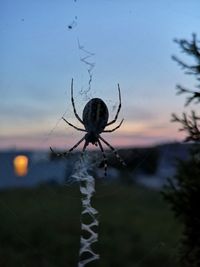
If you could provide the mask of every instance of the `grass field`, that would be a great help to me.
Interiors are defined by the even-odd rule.
[[[80,195],[78,185],[62,186],[43,186],[39,188],[26,190],[27,189],[9,190],[0,192],[0,267],[70,267],[77,266],[79,249],[80,227],[80,216],[81,208]],[[93,205],[99,212],[99,241],[95,248],[100,255],[100,260],[88,265],[89,266],[112,267],[154,267],[158,266],[167,267],[177,267],[176,258],[180,233],[180,226],[174,219],[166,204],[163,201],[159,192],[155,192],[144,188],[133,185],[129,186],[118,184],[108,184],[98,183],[95,196],[93,200]]]

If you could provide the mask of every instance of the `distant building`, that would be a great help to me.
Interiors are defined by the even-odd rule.
[[[0,151],[0,190],[2,189],[14,187],[32,187],[44,184],[64,184],[70,181],[71,183],[71,176],[75,171],[76,162],[79,158],[80,154],[78,153],[65,159],[59,158],[47,152],[37,151]],[[144,164],[144,162],[152,164],[152,153],[152,149],[149,151],[142,148],[141,158],[139,158],[140,162],[134,163],[135,158],[135,154],[141,154],[134,149],[124,150],[124,155],[121,153],[125,160],[126,161],[132,159],[134,164],[129,166],[129,173],[133,180],[148,187],[160,189],[166,182],[168,177],[173,177],[176,171],[176,163],[178,158],[184,160],[188,158],[189,154],[188,152],[191,147],[189,144],[173,143],[171,144],[167,144],[156,146],[155,148],[158,153],[158,160],[156,160],[156,165],[155,172],[147,172],[147,168],[148,164]],[[106,178],[107,181],[120,180],[121,175],[119,170],[119,166],[112,164],[112,159],[109,158],[108,174]],[[103,168],[99,169],[97,165],[96,168],[94,166],[94,173],[97,178],[103,178]],[[24,158],[17,158],[20,154]],[[19,167],[19,170],[15,169]],[[128,154],[128,159],[126,158]]]
[[[39,185],[45,183],[55,183],[62,184],[66,182],[66,178],[71,175],[72,169],[72,164],[71,160],[64,159],[62,160],[50,160],[49,153],[45,152],[21,151],[7,151],[5,152],[0,152],[0,189],[12,187],[31,187]],[[27,157],[27,170],[23,170],[23,166],[19,166],[19,173],[17,171],[15,165],[19,164],[23,165],[23,159],[18,158],[19,163],[17,163],[17,157],[20,155],[24,156],[25,161]]]

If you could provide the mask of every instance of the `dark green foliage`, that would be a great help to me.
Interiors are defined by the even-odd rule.
[[[180,131],[186,131],[187,135],[185,141],[194,141],[189,160],[185,161],[179,161],[177,165],[177,174],[169,180],[169,184],[163,192],[164,197],[169,203],[177,218],[179,218],[183,226],[183,230],[180,247],[179,263],[181,267],[200,267],[200,210],[199,206],[200,200],[200,123],[200,116],[197,116],[196,112],[192,111],[190,117],[184,112],[181,118],[174,114],[172,116],[172,121],[181,123]],[[188,65],[177,58],[173,57],[181,66],[181,67],[187,71],[186,73],[194,75],[199,82],[200,80],[200,49],[195,35],[194,34],[191,42],[184,40],[176,40],[184,53],[191,56],[195,59],[195,65]],[[196,104],[200,102],[200,92],[186,89],[179,85],[177,86],[178,94],[185,93],[190,95],[186,100],[185,106],[196,100]]]
[[[200,171],[199,160],[196,156],[196,152],[193,151],[189,160],[187,161],[179,161],[177,167],[177,173],[174,178],[169,180],[169,186],[165,188],[165,190],[163,194],[165,198],[170,204],[172,209],[177,217],[179,218],[183,225],[183,233],[181,241],[180,260],[181,266],[194,267],[200,266],[200,212],[199,208],[200,198]]]

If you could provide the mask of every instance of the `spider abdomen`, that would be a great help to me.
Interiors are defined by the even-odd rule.
[[[99,98],[92,98],[85,106],[83,112],[83,123],[85,127],[86,131],[90,132],[94,132],[96,134],[101,133],[105,127],[108,121],[108,115],[109,117],[108,109],[105,103]]]

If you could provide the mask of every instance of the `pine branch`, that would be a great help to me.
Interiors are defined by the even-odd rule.
[[[200,142],[200,117],[197,116],[194,111],[192,111],[190,116],[186,116],[188,115],[185,113],[182,114],[182,118],[178,117],[177,115],[173,113],[171,121],[174,122],[178,122],[182,124],[182,127],[178,130],[181,131],[186,131],[188,135],[185,140],[185,142],[192,141]]]
[[[175,42],[179,44],[182,49],[183,53],[184,51],[185,53],[193,56],[199,60],[200,60],[200,46],[199,48],[197,44],[198,42],[196,38],[196,34],[193,34],[192,37],[192,41],[190,41],[183,39],[177,40],[179,39],[175,39]]]
[[[176,56],[172,56],[172,59],[176,61],[182,68],[187,70],[186,73],[187,74],[192,74],[196,76],[197,76],[197,80],[200,80],[200,48],[197,43],[199,42],[196,40],[196,36],[197,35],[193,34],[193,38],[191,42],[184,39],[180,39],[180,40],[175,39],[175,42],[181,47],[182,51],[183,52],[194,57],[194,58],[197,63],[194,65],[189,65],[185,63],[177,57]]]
[[[191,90],[185,88],[180,85],[177,85],[176,87],[177,91],[177,95],[179,95],[184,93],[188,93],[192,96],[188,96],[186,99],[185,106],[187,106],[194,100],[196,100],[195,104],[200,103],[200,92],[195,91]]]
[[[179,130],[185,132],[186,134],[185,142],[192,141],[195,143],[192,147],[190,158],[186,160],[179,161],[177,171],[174,177],[169,179],[170,181],[163,194],[165,198],[171,205],[171,207],[174,212],[181,220],[183,224],[183,228],[181,244],[180,248],[179,261],[180,266],[189,267],[200,267],[200,262],[199,258],[200,252],[200,233],[199,229],[200,215],[199,209],[196,203],[199,203],[200,199],[200,143],[200,116],[195,115],[195,111],[191,111],[191,114],[182,113],[181,117],[173,113],[172,116],[172,122],[178,122],[181,126]],[[175,40],[184,53],[195,59],[195,64],[191,65],[187,64],[176,57],[172,57],[186,72],[186,74],[193,74],[198,81],[200,81],[200,51],[199,42],[197,42],[195,33],[194,35],[193,33],[191,41],[183,40]],[[188,106],[192,102],[200,103],[200,84],[195,87],[199,90],[191,90],[181,86],[182,85],[177,85],[177,95],[186,94],[186,99],[185,106]]]

